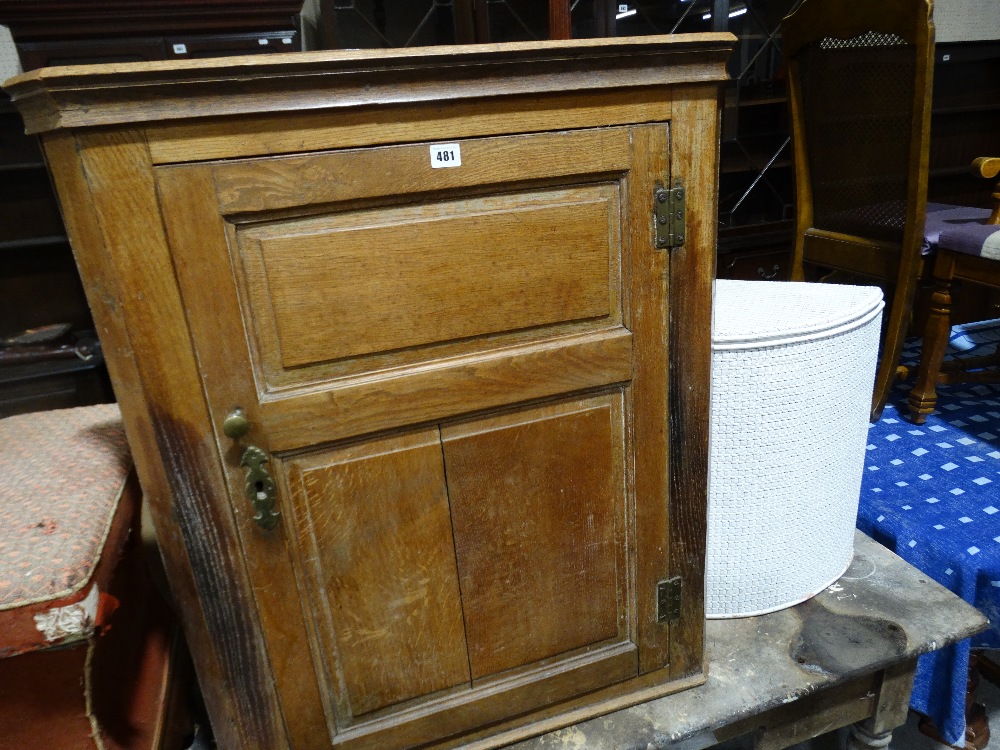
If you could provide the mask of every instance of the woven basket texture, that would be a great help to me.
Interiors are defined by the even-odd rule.
[[[845,571],[853,556],[853,539],[864,460],[883,304],[879,288],[781,282],[718,281],[716,287],[713,335],[708,526],[706,569],[706,613],[709,618],[743,617],[774,611],[806,600],[834,582]]]

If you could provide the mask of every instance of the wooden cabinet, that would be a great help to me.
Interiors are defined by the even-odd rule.
[[[385,54],[348,53],[44,70],[9,85],[32,130],[40,131],[109,364],[221,746],[381,748],[497,744],[701,682],[711,284],[714,262],[718,94],[730,35],[422,49]]]

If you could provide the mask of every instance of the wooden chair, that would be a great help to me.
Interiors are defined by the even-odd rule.
[[[961,383],[1000,383],[1000,352],[973,358],[956,358],[943,363],[951,332],[952,283],[956,279],[1000,289],[1000,181],[993,192],[994,210],[946,206],[932,206],[927,218],[927,238],[935,253],[933,268],[934,285],[923,340],[917,378],[908,398],[911,420],[917,424],[922,424],[935,407],[937,399],[936,387],[940,384]],[[973,163],[973,171],[982,177],[993,178],[1000,174],[1000,158],[978,158]]]
[[[900,373],[899,358],[912,311],[913,299],[922,265],[921,252],[925,214],[934,36],[930,0],[805,0],[781,23],[787,61],[797,189],[797,223],[792,268],[793,279],[803,280],[806,265],[835,270],[829,280],[845,275],[879,280],[887,285],[887,311],[871,412],[873,422],[879,418],[891,388]]]

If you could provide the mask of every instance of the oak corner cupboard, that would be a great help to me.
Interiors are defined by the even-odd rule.
[[[701,682],[711,301],[714,266],[719,92],[733,36],[693,35],[49,68],[6,83],[31,132],[40,134],[95,320],[220,748],[322,748],[493,747]]]

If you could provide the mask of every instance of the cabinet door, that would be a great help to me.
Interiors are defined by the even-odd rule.
[[[658,670],[669,663],[668,625],[656,620],[655,589],[666,568],[667,481],[666,260],[653,246],[652,193],[666,178],[666,125],[652,125],[394,146],[158,168],[156,181],[213,423],[231,481],[233,503],[286,721],[315,721],[336,746],[400,748],[467,731]],[[277,527],[257,528],[241,455],[251,445],[263,450],[275,488]],[[309,624],[309,644],[283,639],[284,616],[300,608]],[[249,432],[234,441],[220,427],[237,410],[248,420]],[[433,158],[443,147],[451,151],[446,168]]]

